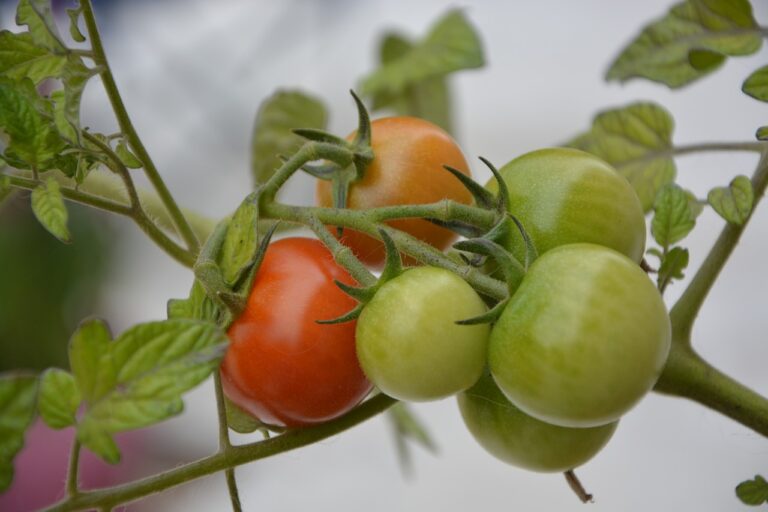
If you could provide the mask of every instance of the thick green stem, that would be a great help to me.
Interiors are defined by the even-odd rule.
[[[380,239],[379,229],[386,230],[400,250],[425,264],[436,266],[447,269],[461,276],[480,292],[490,297],[501,300],[507,296],[507,289],[505,284],[484,274],[476,268],[459,263],[449,258],[440,251],[408,234],[388,226],[370,220],[377,218],[378,212],[384,209],[374,209],[365,211],[342,209],[294,206],[277,203],[262,203],[261,208],[262,218],[282,219],[308,224],[315,219],[324,224],[349,228],[366,234],[374,238]],[[397,216],[396,212],[400,209],[404,212],[408,212],[409,206],[388,207],[386,218],[398,218],[411,216],[407,214]],[[424,208],[433,208],[436,218],[440,211],[445,211],[444,201],[430,205],[420,205],[421,211],[424,212]]]
[[[306,221],[308,225],[316,235],[329,249],[333,255],[335,261],[347,269],[355,280],[362,286],[371,286],[375,284],[377,279],[360,261],[352,252],[350,248],[340,243],[326,228],[320,221],[313,217],[309,217]]]
[[[207,475],[308,445],[320,441],[353,427],[382,412],[394,404],[396,400],[381,394],[368,400],[344,416],[317,426],[289,431],[281,435],[255,443],[233,447],[227,452],[222,452],[144,479],[113,487],[97,490],[84,492],[50,507],[48,511],[68,511],[85,510],[101,507],[112,507],[141,498]]]
[[[768,184],[768,148],[766,148],[753,175],[754,202],[752,211],[743,224],[737,225],[730,223],[726,224],[713,247],[684,292],[670,312],[673,335],[671,352],[655,390],[662,393],[688,398],[719,412],[768,437],[768,399],[751,390],[713,367],[696,353],[691,346],[691,333],[693,324],[704,301],[725,264],[735,248]]]
[[[343,167],[345,167],[352,162],[353,154],[350,150],[331,143],[313,142],[307,142],[299,150],[286,161],[264,185],[260,197],[261,201],[267,203],[273,202],[278,191],[293,174],[310,161],[321,159],[329,160]]]
[[[100,70],[99,74],[122,131],[125,135],[129,144],[144,167],[145,173],[157,192],[163,204],[168,211],[176,230],[194,257],[199,249],[200,244],[188,221],[175,201],[160,175],[134,127],[121,98],[104,50],[93,11],[91,0],[82,0],[83,15],[91,43],[94,62]]]
[[[676,332],[675,338],[679,340],[688,340],[690,336],[690,330],[702,305],[719,274],[732,253],[751,218],[768,185],[768,149],[766,149],[759,162],[756,170],[751,180],[754,191],[754,204],[749,216],[741,225],[727,223],[710,252],[682,295],[670,312],[673,328]]]
[[[768,438],[768,399],[739,383],[729,376],[717,370],[697,354],[686,342],[673,343],[665,369],[655,388],[657,392],[683,397],[693,400],[730,418]]]

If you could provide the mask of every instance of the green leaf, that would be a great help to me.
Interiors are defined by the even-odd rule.
[[[764,503],[768,503],[768,483],[761,475],[756,475],[753,480],[745,480],[738,485],[735,490],[737,497],[744,503],[748,505],[760,505]]]
[[[138,169],[144,166],[142,163],[128,148],[124,141],[122,141],[117,144],[116,151],[115,149],[117,155],[126,167],[130,169]]]
[[[118,446],[111,435],[100,428],[99,423],[89,422],[78,424],[76,435],[81,444],[89,449],[110,464],[116,464],[120,462],[121,456]]]
[[[704,205],[699,200],[690,190],[684,190],[688,198],[689,206],[691,212],[694,219],[697,219],[704,209]]]
[[[172,299],[168,301],[167,308],[167,314],[169,319],[191,319],[207,321],[214,323],[218,320],[219,312],[217,306],[207,295],[202,285],[195,279],[187,299]]]
[[[756,139],[763,141],[764,141],[768,140],[768,126],[765,126],[758,128],[756,132]]]
[[[664,187],[657,196],[654,206],[654,215],[651,225],[651,231],[654,238],[660,246],[666,249],[686,237],[695,226],[695,217],[690,204],[689,197],[683,189],[673,183]]]
[[[413,116],[428,120],[438,125],[448,132],[452,132],[451,96],[446,77],[442,76],[435,76],[410,85],[397,94],[381,92],[372,96],[372,108],[376,110],[388,108],[397,114]],[[380,65],[387,65],[400,58],[406,56],[413,46],[406,38],[394,33],[385,36],[380,47]]]
[[[226,397],[225,398],[225,408],[228,426],[236,432],[246,434],[266,428],[265,424],[243,410]]]
[[[84,400],[90,404],[96,402],[108,391],[114,387],[115,373],[108,355],[110,347],[111,336],[108,326],[102,321],[98,319],[92,319],[82,322],[72,336],[69,343],[69,363],[78,387]]]
[[[51,93],[50,97],[53,103],[53,114],[54,124],[62,138],[68,142],[73,144],[77,143],[78,135],[77,131],[72,125],[66,117],[65,106],[66,99],[64,90],[56,90]]]
[[[663,292],[670,283],[674,280],[679,280],[684,278],[684,271],[687,267],[689,263],[689,250],[679,247],[674,247],[665,255],[661,258],[661,262],[657,276],[657,282],[659,289]]]
[[[87,39],[80,30],[78,24],[79,17],[82,12],[82,7],[78,6],[77,8],[71,8],[66,10],[68,16],[70,20],[70,34],[73,40],[77,42],[83,42]]]
[[[710,72],[715,70],[721,66],[725,61],[727,57],[720,53],[707,50],[702,50],[694,49],[689,52],[688,57],[689,63],[695,70],[705,72]]]
[[[225,281],[229,286],[234,285],[248,266],[252,261],[259,244],[257,225],[258,217],[258,206],[252,201],[245,199],[235,212],[229,224],[221,251],[220,265]]]
[[[217,367],[227,345],[228,340],[224,332],[214,324],[198,321],[175,319],[137,325],[124,333],[109,345],[109,349],[101,358],[102,363],[107,358],[113,384],[96,402],[92,403],[78,425],[78,437],[80,441],[110,463],[119,459],[111,436],[116,433],[151,425],[179,413],[184,408],[180,395],[203,381]]]
[[[20,0],[18,4],[16,16],[16,23],[21,26],[26,25],[35,44],[56,52],[64,53],[66,48],[61,41],[51,8],[51,4],[50,0]]]
[[[32,209],[36,217],[43,226],[58,239],[65,243],[69,243],[71,239],[67,224],[68,216],[67,209],[60,191],[59,184],[52,178],[50,178],[33,190],[31,196],[31,201]]]
[[[756,99],[764,102],[768,102],[768,66],[764,66],[752,73],[744,82],[742,86],[742,91],[746,94]]]
[[[758,51],[762,44],[762,37],[748,0],[688,0],[674,6],[665,17],[651,23],[627,46],[611,65],[606,76],[607,80],[625,81],[632,78],[641,77],[665,84],[671,88],[681,87],[704,76],[718,67],[727,56],[749,55]]]
[[[13,477],[13,459],[23,446],[25,433],[35,416],[35,403],[37,384],[37,377],[25,375],[0,374],[0,493],[10,487]]]
[[[708,202],[719,215],[728,222],[739,225],[743,224],[749,216],[752,210],[754,198],[754,194],[751,181],[744,175],[733,178],[728,187],[717,187],[711,190],[707,197]]]
[[[53,115],[51,103],[39,97],[32,81],[26,78],[21,81],[14,81],[4,78],[0,78],[0,126],[10,138],[5,155],[21,160],[30,166],[39,170],[46,169],[51,160],[56,157],[65,146],[65,142],[60,136],[50,119]],[[50,118],[44,118],[41,112],[46,114]]]
[[[12,33],[4,29],[0,34],[0,74],[11,79],[20,80],[25,77],[29,78],[36,84],[47,78],[60,76],[67,63],[67,59],[65,55],[51,53],[49,49],[34,44],[31,33]]]
[[[672,154],[672,135],[675,123],[669,112],[659,105],[648,102],[639,102],[621,108],[611,109],[598,113],[594,119],[590,130],[569,141],[566,145],[586,151],[602,158],[615,167],[633,186],[646,212],[652,208],[654,199],[661,188],[674,180],[676,169]]]
[[[95,74],[95,70],[88,68],[79,56],[68,56],[68,65],[65,67],[61,76],[64,86],[65,96],[64,113],[65,117],[72,125],[76,130],[79,136],[80,126],[80,120],[79,116],[81,99],[83,92],[88,80]]]
[[[281,166],[279,155],[291,155],[304,143],[300,137],[292,133],[293,128],[308,128],[325,129],[327,121],[327,113],[324,104],[318,99],[300,92],[283,90],[277,92],[262,102],[256,117],[252,137],[251,168],[256,183],[263,183]]]
[[[38,403],[38,408],[43,421],[49,426],[55,429],[61,429],[75,424],[77,411],[80,405],[82,398],[74,377],[67,371],[55,368],[50,368],[41,375]]]
[[[400,94],[408,87],[428,79],[444,76],[455,71],[482,67],[484,63],[482,46],[478,35],[460,10],[451,10],[432,27],[424,40],[414,45],[407,53],[384,65],[363,79],[360,88],[360,93],[367,96]]]

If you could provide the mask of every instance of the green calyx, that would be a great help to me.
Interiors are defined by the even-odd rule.
[[[349,188],[352,183],[362,179],[366,170],[375,157],[371,145],[371,127],[370,118],[366,107],[354,91],[350,91],[356,104],[358,112],[358,126],[354,140],[350,142],[326,131],[313,129],[295,129],[294,133],[312,142],[335,146],[349,153],[347,158],[320,164],[303,164],[301,169],[316,178],[331,182],[333,207],[338,208],[346,208]],[[338,226],[338,235],[341,236],[343,228]]]
[[[328,320],[318,320],[317,323],[324,324],[338,324],[354,320],[358,318],[364,307],[375,295],[380,288],[387,282],[402,274],[404,270],[402,264],[400,254],[394,242],[385,229],[379,229],[379,233],[384,244],[386,253],[385,264],[380,277],[375,284],[365,287],[354,287],[336,280],[335,284],[348,295],[358,301],[357,306],[347,313],[339,317]]]
[[[216,323],[225,328],[245,309],[252,285],[272,236],[277,228],[277,223],[272,224],[265,233],[260,234],[258,228],[258,210],[259,190],[248,195],[232,216],[220,222],[201,250],[194,267],[196,283],[203,287],[206,297],[217,306]]]

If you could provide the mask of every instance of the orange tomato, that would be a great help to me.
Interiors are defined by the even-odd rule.
[[[441,166],[448,165],[470,175],[468,165],[455,141],[441,128],[427,121],[412,117],[401,116],[374,120],[371,124],[372,138],[371,142],[374,158],[361,180],[351,184],[348,196],[347,207],[353,209],[366,209],[392,205],[423,204],[449,199],[466,204],[472,203],[472,196],[459,181]],[[393,227],[408,233],[444,251],[457,238],[454,233],[423,219],[400,219],[387,222]],[[361,261],[373,267],[381,266],[385,258],[383,243],[367,235],[345,228],[341,241],[350,248]],[[327,180],[317,180],[317,201],[320,206],[332,207],[331,185]]]

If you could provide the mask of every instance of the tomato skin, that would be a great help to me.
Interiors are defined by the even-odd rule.
[[[365,209],[395,205],[432,203],[444,199],[449,199],[466,204],[471,204],[471,195],[458,180],[443,168],[444,164],[451,166],[466,174],[470,174],[468,165],[455,141],[439,127],[427,121],[413,117],[399,116],[374,120],[371,124],[373,159],[361,180],[351,184],[348,196],[347,207],[353,209]],[[404,231],[443,251],[457,238],[453,232],[422,219],[404,219],[387,222],[391,226]],[[364,234],[345,228],[341,241],[353,250],[354,254],[365,263],[374,267],[381,266],[385,258],[385,253],[382,243]],[[318,180],[316,188],[317,202],[322,207],[332,207],[331,186],[327,180]],[[354,133],[347,138],[354,138]]]
[[[331,325],[317,324],[316,320],[330,319],[340,316],[355,307],[356,301],[345,294],[334,283],[334,279],[352,285],[356,284],[347,271],[335,263],[331,254],[319,241],[307,238],[285,238],[270,244],[254,281],[245,312],[229,327],[228,334],[231,341],[221,367],[222,382],[225,394],[236,404],[263,422],[272,425],[295,427],[323,422],[344,414],[362,400],[372,387],[360,369],[355,353],[355,322]]]
[[[487,346],[490,329],[487,325],[457,326],[456,321],[473,317],[486,312],[485,304],[469,284],[450,271],[434,267],[413,267],[399,276],[385,283],[363,310],[357,325],[357,352],[363,370],[372,382],[385,393],[400,400],[419,401],[435,400],[452,395],[473,385],[481,375],[487,360]]]
[[[611,249],[591,244],[573,244],[552,249],[535,261],[493,328],[489,348],[489,365],[495,380],[508,399],[526,413],[543,421],[566,427],[591,427],[615,421],[639,401],[654,385],[663,367],[670,348],[671,326],[664,302],[647,275],[632,261]]]
[[[583,151],[569,148],[548,148],[527,153],[504,165],[499,171],[510,193],[510,210],[522,223],[540,254],[560,245],[584,242],[610,247],[637,262],[643,257],[646,235],[644,212],[639,199],[628,181],[603,160]],[[521,237],[515,228],[505,243],[508,249],[522,261],[525,248]],[[495,193],[499,186],[493,177],[485,186]]]
[[[489,373],[485,373],[473,387],[457,396],[457,400],[462,417],[468,429],[477,442],[489,453],[502,461],[524,469],[540,472],[561,472],[576,468],[589,460],[605,446],[615,432],[618,422],[590,428],[566,428],[542,422],[524,413],[507,400]]]

